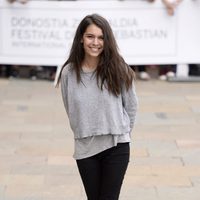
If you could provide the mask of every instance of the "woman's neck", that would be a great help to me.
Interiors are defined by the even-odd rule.
[[[83,61],[82,67],[90,70],[95,70],[97,67],[99,59],[95,58],[85,58]]]

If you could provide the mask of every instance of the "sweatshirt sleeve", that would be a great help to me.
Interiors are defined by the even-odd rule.
[[[128,115],[130,119],[130,126],[131,132],[134,126],[136,115],[138,107],[138,100],[135,89],[134,81],[133,80],[132,86],[127,90],[125,87],[125,85],[122,89],[122,100],[123,106]]]
[[[68,71],[67,67],[64,67],[63,71],[62,69],[61,80],[61,89],[62,97],[65,109],[68,115]]]

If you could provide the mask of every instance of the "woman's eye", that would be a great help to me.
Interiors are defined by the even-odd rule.
[[[95,39],[96,37],[92,35],[86,35],[86,38],[91,39]],[[101,37],[97,37],[98,40],[104,40],[103,36],[99,36]]]
[[[87,38],[93,38],[93,36],[89,35],[88,34]]]

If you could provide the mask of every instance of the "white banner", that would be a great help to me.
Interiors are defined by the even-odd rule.
[[[181,63],[200,63],[200,0],[184,0],[177,9],[174,16],[168,16],[164,6],[159,0],[154,3],[150,3],[143,1],[69,1],[65,2],[55,1],[47,1],[29,2],[25,5],[18,3],[10,4],[6,1],[0,1],[0,64],[6,64],[54,65],[59,65],[64,62],[70,49],[75,30],[81,19],[87,14],[97,13],[105,17],[110,23],[113,29],[121,54],[129,64],[158,64]]]

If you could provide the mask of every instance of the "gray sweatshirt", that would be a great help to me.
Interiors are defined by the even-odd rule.
[[[133,127],[135,119],[137,107],[137,99],[134,84],[128,91],[122,86],[122,93],[117,97],[110,93],[104,87],[103,91],[98,87],[96,79],[95,72],[81,72],[81,82],[77,83],[75,71],[68,65],[63,70],[61,76],[61,88],[64,105],[69,118],[70,125],[74,134],[75,139],[88,137],[92,136],[103,135],[121,135],[126,133],[130,133]]]

